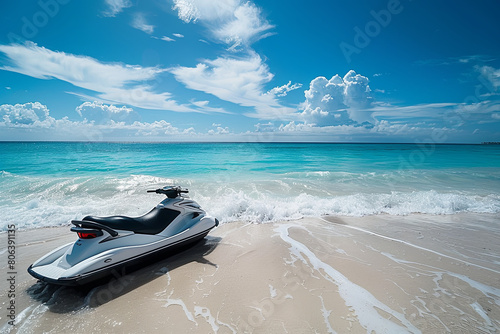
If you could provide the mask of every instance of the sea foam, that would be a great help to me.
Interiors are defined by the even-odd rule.
[[[274,180],[227,182],[205,182],[200,180],[167,178],[145,175],[134,175],[120,178],[112,177],[61,177],[50,178],[14,175],[4,172],[0,178],[0,208],[2,215],[0,230],[5,231],[8,225],[13,224],[19,229],[66,225],[73,219],[80,219],[87,215],[121,215],[138,216],[147,212],[164,198],[159,195],[145,193],[149,189],[153,189],[171,184],[178,184],[190,189],[190,197],[197,201],[209,214],[218,218],[221,222],[246,221],[257,223],[297,219],[310,216],[333,215],[359,216],[380,214],[405,215],[413,213],[436,214],[453,214],[463,212],[486,213],[500,213],[500,194],[479,194],[471,191],[455,190],[440,191],[434,190],[414,190],[408,191],[394,190],[371,192],[368,186],[363,193],[358,186],[352,193],[334,191],[328,183],[312,185],[305,181],[284,178]]]

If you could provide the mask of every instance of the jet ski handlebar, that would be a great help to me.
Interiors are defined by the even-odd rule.
[[[154,190],[147,190],[148,193],[154,193],[163,194],[167,196],[169,198],[175,198],[179,196],[183,193],[189,193],[188,189],[184,189],[179,186],[168,186]]]

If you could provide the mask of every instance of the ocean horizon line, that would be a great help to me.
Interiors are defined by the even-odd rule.
[[[104,141],[95,141],[67,140],[63,141],[59,140],[38,140],[40,141],[32,140],[0,140],[0,144],[7,143],[90,143],[94,144],[101,143],[132,144],[338,144],[369,145],[500,145],[500,142],[482,142],[478,143],[472,142],[347,142],[331,141],[333,142],[321,141],[127,141],[129,140],[121,141],[108,140]]]

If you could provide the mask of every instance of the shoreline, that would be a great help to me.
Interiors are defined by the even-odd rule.
[[[8,326],[4,306],[0,321],[0,329],[11,333],[66,332],[146,333],[187,331],[203,333],[212,332],[222,333],[247,332],[265,333],[278,332],[344,332],[363,333],[375,331],[422,333],[445,332],[494,332],[500,330],[500,251],[500,214],[461,213],[452,215],[415,214],[404,216],[378,215],[360,217],[328,216],[272,223],[258,224],[239,222],[226,223],[213,230],[204,241],[187,250],[102,285],[80,289],[52,286],[36,282],[25,269],[40,256],[62,244],[74,241],[76,237],[67,226],[16,231],[16,304],[17,326]],[[0,302],[7,306],[8,281],[3,277],[0,284]],[[2,270],[6,274],[6,252],[0,254]],[[1,245],[7,238],[7,234],[0,234]]]

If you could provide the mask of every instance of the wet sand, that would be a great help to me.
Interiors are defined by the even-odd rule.
[[[214,333],[371,333],[500,333],[500,214],[417,215],[406,216],[322,217],[266,224],[226,223],[213,230],[207,238],[188,250],[156,262],[127,275],[96,285],[80,288],[60,287],[39,283],[26,272],[26,268],[40,256],[62,244],[76,240],[68,226],[16,232],[16,326],[8,325],[9,289],[5,233],[0,235],[2,277],[0,281],[0,332],[5,333],[177,333],[181,332]]]

